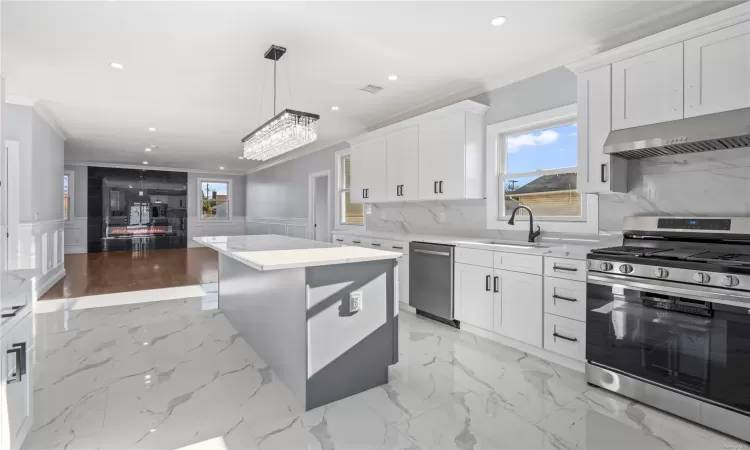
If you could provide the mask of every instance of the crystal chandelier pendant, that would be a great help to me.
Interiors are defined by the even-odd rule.
[[[318,135],[318,125],[319,115],[286,109],[245,137],[242,141],[244,145],[244,158],[249,159],[264,161],[315,141]]]
[[[242,139],[244,149],[243,154],[245,159],[264,161],[290,151],[317,140],[319,115],[289,109],[285,109]],[[274,115],[276,110],[276,63],[285,53],[287,49],[273,44],[266,52],[264,58],[274,60]]]

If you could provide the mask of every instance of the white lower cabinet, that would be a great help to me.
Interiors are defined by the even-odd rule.
[[[542,348],[543,337],[542,328],[543,302],[543,283],[542,276],[495,269],[493,281],[494,300],[493,323],[493,331],[516,340]]]
[[[6,411],[0,415],[3,422],[1,431],[3,435],[1,439],[8,439],[10,450],[20,449],[31,428],[33,419],[33,384],[32,379],[33,323],[34,317],[33,313],[29,313],[2,337],[2,351],[3,355],[0,365],[2,375],[0,381],[4,386],[5,393]]]
[[[580,321],[585,322],[586,318],[586,283],[584,282],[549,277],[545,277],[544,286],[544,312]]]
[[[454,314],[457,320],[490,331],[494,329],[494,294],[492,290],[493,268],[456,263],[454,267],[454,291],[455,309]]]
[[[583,322],[546,313],[544,316],[544,349],[572,358],[579,361],[585,361],[586,329],[586,324]]]

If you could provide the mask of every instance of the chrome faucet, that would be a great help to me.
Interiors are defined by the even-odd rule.
[[[535,242],[535,238],[540,235],[540,228],[538,225],[536,231],[534,231],[533,217],[533,213],[531,209],[526,206],[521,205],[516,207],[513,211],[510,219],[507,224],[514,225],[515,216],[517,211],[520,209],[524,209],[528,211],[530,218],[529,222],[530,224],[528,242]]]

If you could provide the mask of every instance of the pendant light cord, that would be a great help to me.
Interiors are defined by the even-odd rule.
[[[278,58],[274,56],[274,85],[273,98],[274,108],[273,106],[274,114],[272,115],[276,116],[276,107],[277,85],[277,64]]]

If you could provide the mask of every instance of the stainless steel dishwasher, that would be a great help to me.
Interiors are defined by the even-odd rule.
[[[454,319],[454,246],[421,242],[411,242],[410,247],[409,282],[409,304],[416,309],[418,314],[440,321],[459,329],[459,322]]]

